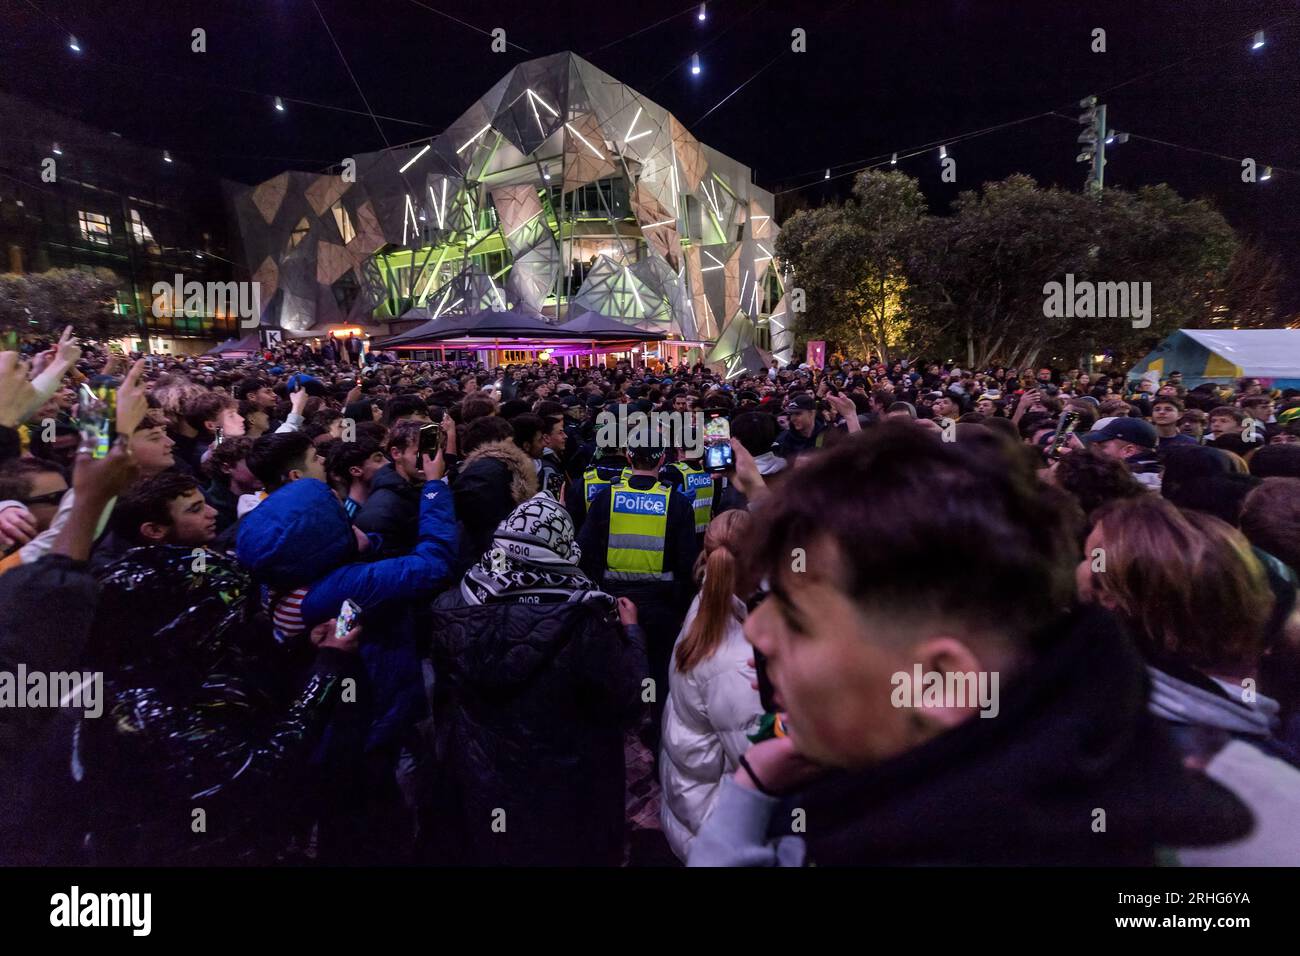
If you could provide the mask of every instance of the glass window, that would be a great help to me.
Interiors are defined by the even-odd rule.
[[[78,211],[81,239],[92,244],[107,246],[111,244],[111,224],[108,216],[98,214],[85,211]]]
[[[353,224],[347,211],[340,201],[331,207],[331,211],[334,217],[340,234],[344,243],[349,243],[355,238],[356,234]]]
[[[139,211],[135,209],[130,209],[130,231],[134,240],[139,244],[154,243],[154,238],[148,227],[143,221]]]
[[[292,231],[289,241],[289,249],[295,248],[307,235],[310,230],[310,224],[304,216],[299,222]]]

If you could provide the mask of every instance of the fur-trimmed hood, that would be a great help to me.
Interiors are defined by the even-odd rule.
[[[503,463],[511,473],[511,495],[515,503],[519,504],[535,495],[538,490],[537,468],[535,462],[510,439],[484,443],[465,457],[460,469],[462,473],[480,459],[492,459]]]

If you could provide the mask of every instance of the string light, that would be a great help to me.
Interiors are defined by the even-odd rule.
[[[1255,33],[1251,49],[1254,50],[1258,50],[1264,47],[1266,42],[1265,37],[1265,32],[1261,30]]]
[[[70,34],[69,39],[69,48],[74,52],[80,53],[82,50],[76,37]]]
[[[707,19],[706,3],[701,3],[698,12],[697,19],[702,22]]]
[[[284,112],[285,108],[282,98],[279,96],[274,97],[274,106],[277,111]]]
[[[691,60],[691,71],[692,75],[699,75],[701,71],[700,61],[698,53],[693,53]]]

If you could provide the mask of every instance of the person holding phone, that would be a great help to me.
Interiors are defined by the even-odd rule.
[[[406,553],[413,548],[418,537],[418,516],[424,482],[441,477],[444,471],[442,449],[438,448],[435,454],[427,454],[428,440],[424,428],[431,429],[429,435],[436,435],[437,426],[411,420],[398,422],[390,431],[385,448],[391,462],[376,471],[371,479],[368,498],[355,517],[355,524],[362,532],[380,534],[384,540],[381,555],[386,557]]]

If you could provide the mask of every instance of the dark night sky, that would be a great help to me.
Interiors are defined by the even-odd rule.
[[[1296,171],[1253,186],[1241,183],[1238,163],[1136,140],[1111,149],[1106,183],[1126,187],[1167,181],[1183,195],[1210,197],[1235,225],[1283,255],[1291,278],[1288,305],[1300,302],[1300,7],[1292,0],[1127,0],[1123,2],[960,0],[712,0],[702,25],[686,2],[613,0],[490,2],[474,0],[317,0],[374,111],[424,124],[382,123],[391,144],[438,133],[515,63],[566,49],[575,51],[670,109],[702,140],[756,169],[757,182],[773,190],[812,182],[802,194],[810,204],[846,192],[852,177],[820,182],[825,166],[848,172],[856,161],[1053,109],[1077,114],[1076,99],[1158,70],[1103,96],[1113,128]],[[239,92],[235,87],[365,111],[364,106],[310,0],[0,0],[0,88],[174,154],[226,177],[253,183],[286,168],[317,169],[384,143],[370,118],[294,104],[276,114],[268,97]],[[951,147],[959,175],[955,187],[941,184],[936,150],[899,163],[920,178],[937,212],[960,190],[1021,170],[1044,182],[1080,188],[1084,166],[1075,164],[1077,125],[1048,116]],[[702,122],[699,118],[779,52],[788,51],[794,26],[808,30],[808,53],[783,55]],[[520,49],[493,55],[488,36],[430,11],[429,5],[486,31],[499,26]],[[1248,34],[1270,24],[1266,48],[1251,53]],[[208,53],[190,52],[190,30],[207,30]],[[1089,51],[1092,28],[1106,29],[1108,53]],[[682,60],[700,49],[704,73],[692,78]],[[85,53],[70,52],[66,33],[76,34]],[[682,14],[632,37],[627,36],[677,12]]]

